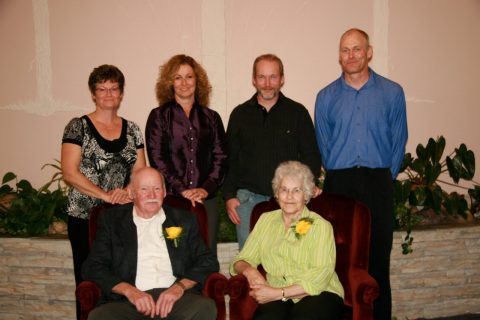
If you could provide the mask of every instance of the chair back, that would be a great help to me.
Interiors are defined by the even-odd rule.
[[[370,216],[369,209],[362,203],[346,197],[323,193],[319,196],[311,199],[307,206],[310,210],[319,214],[331,223],[333,227],[336,247],[336,271],[345,290],[345,305],[352,306],[352,300],[349,276],[349,268],[356,267],[364,270],[368,270],[369,253],[370,243]],[[275,200],[271,199],[270,201],[260,203],[255,206],[252,212],[250,223],[251,230],[262,213],[278,209],[279,207]]]
[[[167,195],[164,200],[164,204],[172,207],[182,209],[188,211],[192,213],[196,216],[200,233],[206,245],[208,245],[208,218],[205,206],[201,203],[196,203],[195,206],[192,206],[191,201],[185,198],[178,196],[171,195]]]

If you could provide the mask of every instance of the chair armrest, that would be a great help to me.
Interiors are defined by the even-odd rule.
[[[353,319],[373,319],[373,302],[379,295],[379,288],[377,282],[370,276],[366,270],[357,268],[351,268],[348,275],[352,293],[352,300]]]
[[[214,300],[217,308],[217,320],[226,320],[226,311],[225,296],[227,293],[228,279],[222,274],[218,273],[214,273],[207,277],[202,292],[203,295],[210,298]]]
[[[245,276],[241,275],[235,275],[229,279],[228,284],[228,291],[230,298],[229,306],[230,308],[230,320],[248,320],[252,319],[255,311],[258,305],[256,301],[249,295],[249,291],[250,291],[248,282]]]
[[[80,320],[86,320],[90,311],[94,309],[97,305],[100,299],[101,295],[101,290],[94,282],[88,281],[82,281],[77,287],[75,293],[77,299],[80,305],[81,315]]]

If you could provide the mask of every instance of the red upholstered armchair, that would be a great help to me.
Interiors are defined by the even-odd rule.
[[[318,213],[332,224],[334,233],[337,252],[336,271],[345,291],[345,319],[364,320],[373,319],[373,301],[377,298],[379,290],[376,282],[367,272],[368,268],[370,239],[370,216],[368,208],[364,205],[352,199],[323,193],[316,198],[312,199],[308,205],[310,210]],[[229,279],[230,309],[230,320],[243,320],[252,319],[257,304],[255,300],[248,295],[249,287],[245,276],[237,275]],[[278,209],[278,203],[274,199],[258,204],[253,210],[250,223],[251,230],[262,213]]]
[[[219,273],[214,273],[207,278],[202,293],[215,301],[217,309],[217,320],[223,320],[226,318],[225,294],[227,289],[228,279],[223,275]],[[81,320],[86,320],[91,310],[95,308],[101,296],[101,290],[94,282],[88,281],[83,281],[76,289],[75,295],[80,304],[81,312]],[[183,198],[172,196],[167,196],[164,201],[166,205],[183,209],[191,212],[196,215],[199,225],[199,230],[206,244],[207,242],[207,216],[205,208],[202,204],[198,204],[194,207],[191,206],[191,202]],[[89,226],[89,239],[91,245],[95,237],[97,226],[97,218],[102,211],[113,206],[110,204],[103,204],[92,208],[90,213]]]

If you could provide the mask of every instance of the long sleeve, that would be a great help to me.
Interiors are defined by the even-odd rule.
[[[390,120],[390,125],[392,133],[392,162],[391,169],[392,179],[395,179],[397,176],[403,161],[405,153],[405,146],[408,138],[408,134],[406,112],[406,105],[405,96],[403,90],[400,90],[395,98],[393,102],[393,109],[392,116]]]
[[[178,243],[178,247],[173,246],[170,240],[167,239],[167,245],[174,275],[179,279],[184,278],[197,282],[196,289],[201,290],[206,279],[211,273],[219,271],[219,264],[216,257],[206,246],[200,235],[197,221],[194,215],[182,210],[165,206],[164,208],[167,218],[163,226],[165,228],[172,226],[181,226],[185,235],[181,237]]]
[[[161,107],[154,109],[151,111],[147,120],[145,133],[146,137],[147,153],[149,161],[151,166],[159,170],[163,175],[169,186],[179,194],[186,188],[178,174],[178,170],[176,169],[172,160],[171,138],[169,135],[169,126],[171,114],[166,115],[161,112]]]
[[[235,272],[233,267],[236,261],[243,260],[256,268],[260,263],[267,273],[267,281],[273,287],[284,287],[296,284],[302,287],[309,295],[317,295],[324,291],[334,292],[343,297],[344,293],[342,286],[335,271],[336,257],[336,251],[332,227],[330,223],[315,213],[305,208],[300,218],[310,217],[314,222],[307,234],[298,240],[291,227],[285,232],[281,210],[264,213],[260,218],[241,251],[231,264],[230,272],[233,276]]]
[[[298,138],[299,147],[299,151],[300,155],[299,160],[310,168],[315,178],[317,178],[320,176],[321,168],[321,159],[315,136],[315,131],[312,120],[308,112],[305,108],[300,108],[300,120],[298,124],[299,140]]]
[[[119,233],[117,226],[130,217],[127,213],[132,211],[132,204],[120,207],[105,211],[98,217],[96,237],[91,249],[88,257],[84,263],[82,269],[82,275],[84,279],[95,282],[102,290],[103,295],[108,300],[117,300],[123,297],[112,292],[112,288],[120,282],[126,282],[135,286],[136,267],[137,259],[137,241],[135,229],[133,221],[124,225],[129,227]]]
[[[315,124],[315,129],[316,139],[319,150],[321,154],[322,160],[324,167],[326,166],[326,161],[329,157],[329,143],[332,137],[327,115],[327,108],[324,99],[325,99],[320,92],[317,96],[315,104],[315,114],[314,118]]]
[[[237,119],[238,109],[234,109],[231,114],[229,120],[226,134],[227,138],[228,162],[228,168],[226,177],[224,183],[222,187],[223,196],[228,200],[228,199],[236,197],[237,187],[238,189],[237,181],[237,177],[239,177],[239,154],[241,145],[238,138],[240,129],[239,124],[239,120]]]
[[[218,113],[215,112],[213,117],[212,128],[213,137],[212,138],[212,147],[205,151],[211,157],[208,175],[205,181],[201,185],[209,194],[209,196],[213,196],[219,188],[222,183],[223,183],[227,169],[227,144],[225,130],[221,119]]]

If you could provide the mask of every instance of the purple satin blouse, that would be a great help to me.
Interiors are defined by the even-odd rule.
[[[226,137],[224,128],[221,118],[218,113],[211,109],[194,104],[188,118],[180,105],[175,102],[170,102],[152,110],[148,118],[145,131],[147,152],[149,160],[151,166],[160,170],[165,177],[168,194],[180,195],[182,191],[192,188],[203,188],[209,193],[209,198],[213,197],[223,182],[226,171],[227,160]]]

